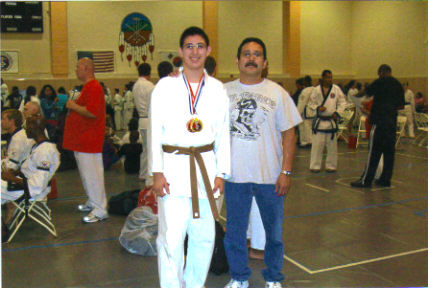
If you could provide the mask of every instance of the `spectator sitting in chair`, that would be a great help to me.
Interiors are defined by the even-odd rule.
[[[50,191],[48,184],[56,171],[60,163],[59,159],[60,155],[56,148],[55,144],[49,142],[44,132],[46,124],[44,118],[38,115],[27,118],[27,124],[25,130],[28,138],[35,140],[36,144],[32,149],[29,155],[22,165],[19,170],[11,169],[2,169],[1,178],[1,198],[2,204],[19,199],[24,193],[24,178],[26,180],[31,198],[43,199]]]

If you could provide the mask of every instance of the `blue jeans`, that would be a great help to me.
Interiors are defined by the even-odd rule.
[[[283,264],[283,259],[284,249],[282,241],[282,229],[284,196],[277,196],[274,190],[276,186],[269,184],[239,183],[226,182],[225,190],[225,194],[227,213],[227,227],[224,241],[226,254],[230,268],[231,277],[235,280],[244,281],[249,279],[251,271],[248,265],[248,251],[246,241],[246,233],[248,226],[250,210],[253,196],[255,196],[256,201],[259,208],[266,235],[266,242],[264,260],[267,268],[262,271],[263,276],[266,281],[279,282],[285,278],[281,272]]]

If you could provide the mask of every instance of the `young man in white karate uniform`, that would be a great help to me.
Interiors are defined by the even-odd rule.
[[[206,279],[211,260],[215,237],[214,216],[217,211],[212,191],[223,193],[224,180],[230,173],[230,147],[228,98],[222,83],[204,72],[204,63],[211,50],[208,38],[204,31],[197,27],[190,27],[184,31],[180,39],[179,52],[183,60],[183,71],[176,77],[165,77],[160,80],[153,91],[151,99],[149,139],[151,150],[149,154],[149,170],[154,178],[153,190],[158,196],[159,214],[159,229],[157,241],[160,284],[161,288],[203,288]],[[189,235],[186,265],[184,270],[184,241],[186,233]],[[204,162],[207,171],[202,170],[200,159]],[[199,158],[198,165],[194,164],[194,157]]]
[[[322,83],[314,88],[309,99],[308,108],[315,116],[316,114],[313,124],[313,129],[310,168],[311,172],[317,173],[320,172],[324,147],[327,151],[327,155],[325,167],[327,172],[331,173],[336,172],[337,168],[337,123],[346,106],[346,98],[340,87],[332,83],[332,73],[329,69],[322,72]]]

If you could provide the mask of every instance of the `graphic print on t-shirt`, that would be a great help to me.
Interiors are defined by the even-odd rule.
[[[231,123],[231,128],[230,128],[232,136],[252,141],[257,139],[260,135],[260,127],[265,122],[268,112],[274,109],[276,103],[271,99],[260,94],[249,92],[243,92],[238,95],[234,94],[230,95],[231,111],[230,119]]]

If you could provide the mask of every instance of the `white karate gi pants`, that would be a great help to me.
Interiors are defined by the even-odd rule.
[[[201,218],[193,219],[192,212],[191,197],[177,197],[166,195],[163,197],[158,197],[158,216],[159,218],[157,243],[158,257],[158,268],[161,288],[203,288],[206,280],[213,252],[215,237],[215,226],[208,199],[199,199],[200,214]],[[187,232],[188,236],[188,246],[186,262],[186,268],[184,269],[184,240]]]
[[[79,172],[82,182],[85,191],[88,197],[86,204],[88,206],[93,207],[92,213],[97,216],[102,218],[107,215],[107,200],[105,191],[104,178],[104,170],[102,157],[102,153],[89,153],[77,152],[75,151],[74,153]]]
[[[300,141],[300,145],[307,145],[312,143],[312,120],[310,119],[304,119],[303,122],[298,125]]]
[[[261,250],[265,249],[266,240],[266,236],[263,224],[257,203],[253,195],[249,219],[249,225],[247,231],[247,239],[250,239],[250,247],[254,249]]]
[[[142,152],[140,155],[140,163],[139,178],[141,179],[145,179],[145,186],[152,185],[152,179],[149,175],[148,170],[148,148],[147,133],[147,129],[140,128],[140,132],[142,139]]]
[[[320,170],[322,162],[324,147],[326,147],[327,153],[325,168],[332,170],[337,170],[337,138],[336,133],[331,140],[332,133],[326,133],[318,132],[312,135],[312,145],[311,154],[310,169],[316,170]]]
[[[134,109],[133,108],[131,109],[127,108],[129,109],[124,109],[123,124],[123,128],[124,126],[125,130],[128,130],[128,126],[129,122],[132,118]]]
[[[410,105],[405,105],[404,111],[404,115],[407,119],[406,128],[405,126],[406,133],[409,137],[413,138],[415,137],[414,128],[414,122],[412,110]]]
[[[117,131],[122,130],[124,126],[123,125],[123,119],[122,110],[116,110],[115,109],[114,114],[116,129]]]

